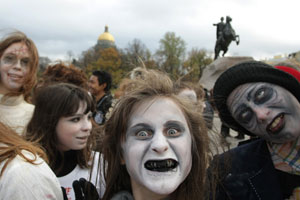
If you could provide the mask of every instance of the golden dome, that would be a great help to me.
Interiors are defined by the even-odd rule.
[[[101,34],[98,38],[98,40],[107,40],[113,42],[115,42],[115,40],[113,36],[108,32],[108,27],[106,24],[105,28],[105,32]]]

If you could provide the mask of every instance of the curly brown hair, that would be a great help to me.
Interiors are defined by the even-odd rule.
[[[49,65],[43,73],[40,80],[39,81],[39,86],[43,86],[55,83],[70,83],[83,88],[87,90],[87,83],[88,79],[86,75],[83,70],[73,65],[72,64],[68,65],[62,62],[60,62],[53,65]]]

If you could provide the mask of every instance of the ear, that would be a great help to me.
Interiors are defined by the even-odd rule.
[[[104,91],[107,86],[107,83],[103,83],[102,85]]]

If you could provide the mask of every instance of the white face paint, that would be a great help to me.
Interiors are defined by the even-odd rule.
[[[187,88],[182,90],[178,93],[179,98],[180,97],[186,98],[195,103],[197,102],[197,95],[195,91]]]
[[[30,56],[29,51],[27,47],[24,43],[18,42],[20,43],[15,43],[9,46],[3,53],[0,59],[0,71],[1,75],[0,88],[0,92],[1,94],[5,94],[11,91],[20,89],[23,84],[26,77],[30,69]]]
[[[191,170],[192,162],[192,155],[191,151],[192,145],[191,135],[184,115],[178,106],[171,100],[167,98],[157,98],[153,100],[144,102],[136,106],[128,124],[128,129],[126,133],[126,140],[122,143],[123,155],[127,170],[130,176],[134,195],[143,197],[143,195],[160,197],[165,197],[175,191],[178,187],[185,179]]]
[[[62,117],[60,118],[56,127],[56,132],[59,142],[58,148],[62,151],[75,150],[79,150],[84,148],[85,147],[92,128],[91,117],[92,119],[92,113],[90,112],[84,114],[86,108],[86,104],[82,103],[81,102],[78,110],[74,115],[67,117]]]
[[[300,105],[297,99],[287,90],[277,85],[267,83],[263,83],[249,83],[241,85],[231,92],[227,100],[227,105],[233,117],[239,124],[252,133],[269,141],[277,143],[283,143],[294,140],[300,136]]]

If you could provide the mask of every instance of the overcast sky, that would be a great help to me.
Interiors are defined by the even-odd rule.
[[[76,57],[82,52],[95,44],[99,35],[104,32],[105,25],[109,25],[109,31],[114,37],[118,48],[124,48],[135,38],[140,39],[153,53],[159,48],[159,41],[167,31],[174,32],[186,42],[188,51],[193,47],[213,51],[217,27],[211,25],[220,21],[220,17],[229,15],[232,19],[232,26],[240,37],[241,41],[238,47],[234,42],[230,46],[228,55],[243,56],[252,56],[257,59],[269,58],[279,54],[288,54],[300,50],[300,0],[174,0],[67,0],[1,0],[0,13],[0,28],[2,33],[8,30],[15,29],[22,31],[35,41],[41,56],[47,56],[53,59],[65,59],[68,51],[73,51]]]

